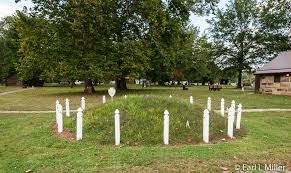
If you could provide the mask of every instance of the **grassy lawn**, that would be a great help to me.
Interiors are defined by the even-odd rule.
[[[5,86],[0,86],[0,93],[4,92],[11,91],[19,89],[21,89],[23,88],[19,87],[14,86],[16,87],[12,86],[7,87]]]
[[[236,164],[266,164],[276,163],[282,165],[289,165],[289,171],[291,167],[291,112],[282,112],[280,113],[243,113],[242,123],[246,130],[246,134],[233,141],[224,142],[220,140],[214,144],[174,145],[167,147],[160,145],[126,146],[116,147],[112,145],[100,145],[98,142],[94,143],[86,138],[86,133],[84,133],[84,140],[76,142],[70,142],[60,138],[55,135],[52,128],[55,118],[55,114],[0,114],[0,172],[23,172],[30,169],[34,172],[102,172],[106,171],[113,172],[155,172],[222,172],[221,167],[226,167],[233,172]],[[217,110],[220,105],[220,98],[224,97],[228,106],[233,98],[247,108],[291,108],[291,97],[254,94],[250,92],[243,92],[233,89],[224,89],[219,92],[209,92],[206,87],[192,87],[187,91],[182,91],[181,88],[157,87],[142,89],[131,86],[130,90],[126,94],[158,95],[167,97],[172,93],[174,99],[178,97],[186,102],[192,94],[195,102],[202,107],[206,107],[207,96],[211,97],[213,101],[212,105]],[[82,95],[82,88],[46,87],[3,96],[0,96],[0,110],[55,110],[55,100],[59,99],[63,103],[65,98],[69,97],[72,103],[71,107],[75,109],[79,106],[79,100]],[[93,95],[84,95],[87,99],[87,105],[92,108],[100,104],[102,95],[106,93],[107,87],[97,88],[97,93]],[[122,96],[126,93],[118,93],[118,96]]]
[[[173,95],[173,98],[177,97],[188,100],[190,95],[194,96],[194,101],[204,107],[206,107],[207,97],[212,97],[212,105],[214,109],[220,109],[220,99],[224,96],[226,106],[230,106],[231,100],[234,100],[238,103],[242,103],[244,108],[291,108],[291,96],[274,96],[262,94],[256,94],[251,91],[247,91],[243,92],[236,89],[224,89],[221,91],[210,92],[207,87],[190,87],[188,91],[184,91],[179,87],[154,87],[143,89],[139,86],[133,86],[133,84],[125,94],[149,94],[165,96]],[[71,101],[71,109],[77,109],[80,104],[80,97],[85,96],[86,98],[87,107],[92,107],[101,103],[102,99],[102,95],[107,95],[107,99],[109,99],[107,92],[108,86],[104,86],[96,88],[97,91],[95,95],[83,95],[83,88],[79,87],[72,88],[62,87],[50,87],[38,88],[34,90],[30,90],[3,96],[0,97],[0,110],[55,110],[55,102],[57,98],[64,105],[65,98],[68,97]],[[118,92],[116,97],[123,96],[125,92]]]
[[[221,172],[221,167],[226,167],[234,171],[234,165],[246,163],[252,164],[257,163],[276,163],[284,165],[290,164],[291,152],[291,116],[283,113],[251,113],[245,114],[242,120],[248,131],[246,136],[235,141],[227,142],[221,142],[217,144],[177,146],[163,147],[158,146],[120,147],[95,145],[85,140],[77,142],[68,142],[55,136],[52,130],[52,125],[55,120],[54,115],[43,114],[25,115],[10,115],[0,114],[1,121],[0,160],[0,172],[22,172],[31,168],[35,172],[86,172],[101,171],[134,172],[143,170],[147,172],[157,171],[166,172],[178,171],[211,172]]]

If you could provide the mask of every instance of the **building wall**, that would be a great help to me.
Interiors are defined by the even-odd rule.
[[[21,86],[21,83],[18,79],[16,75],[13,75],[9,77],[5,80],[5,85],[8,86]]]
[[[262,75],[260,78],[260,91],[264,93],[267,93],[279,95],[291,95],[291,75],[287,76],[286,74],[280,74],[279,76],[280,78],[280,82],[275,82],[274,78],[275,78],[275,75],[277,76],[278,76],[278,74],[272,75]]]

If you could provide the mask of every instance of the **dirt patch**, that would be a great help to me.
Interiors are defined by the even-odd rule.
[[[75,139],[75,135],[72,133],[65,130],[62,131],[64,132],[58,133],[57,126],[57,124],[55,124],[57,123],[53,124],[53,129],[55,134],[60,137],[60,138],[65,139],[71,142],[77,141]]]

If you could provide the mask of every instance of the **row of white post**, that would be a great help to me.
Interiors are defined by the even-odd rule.
[[[203,140],[206,144],[207,143],[209,142],[209,107],[211,110],[211,100],[209,96],[208,98],[207,107],[208,109],[205,109],[203,119]],[[235,115],[236,110],[235,109],[235,101],[233,100],[229,109],[228,110],[228,123],[227,134],[229,138],[233,138],[233,130]],[[241,119],[242,109],[242,105],[240,104],[239,103],[237,111],[236,124],[236,129],[240,129]],[[223,97],[221,100],[221,111],[220,109],[221,116],[224,116],[224,110],[225,112],[224,103],[225,105]]]
[[[82,138],[82,122],[83,112],[85,108],[85,99],[83,96],[81,99],[81,106],[77,111],[77,123],[76,128],[77,126],[76,133],[76,138],[77,140],[81,140]],[[63,131],[63,108],[59,101],[57,99],[56,104],[56,115],[57,129],[58,133],[62,133]],[[66,105],[66,116],[69,117],[70,115],[69,99],[66,99],[65,103]]]
[[[209,111],[211,111],[211,99],[212,98],[208,97],[207,102],[207,109],[204,110],[203,119],[203,140],[205,143],[209,143]],[[228,124],[227,133],[229,138],[233,138],[233,128],[235,116],[235,102],[236,101],[232,100],[230,108],[228,110]],[[242,109],[242,105],[240,104],[239,103],[237,111],[236,124],[236,129],[240,129],[241,119]],[[225,102],[224,98],[221,99],[220,112],[221,116],[223,116],[224,118],[225,110]],[[193,97],[194,96],[190,96],[190,104],[194,104]]]
[[[209,110],[207,109],[204,110],[203,119],[203,140],[205,143],[209,143]],[[163,135],[163,139],[164,145],[168,145],[169,143],[169,114],[168,110],[165,110],[164,113],[164,120]],[[116,109],[114,118],[115,120],[115,145],[120,145],[120,113],[118,109]],[[233,138],[233,126],[234,120],[235,108],[231,106],[228,113],[228,130],[227,132],[229,137],[232,138]],[[238,109],[236,127],[238,129],[240,129],[241,111],[242,113],[241,104]]]
[[[211,109],[211,99],[212,98],[208,97],[207,102],[207,109],[204,110],[203,117],[203,140],[205,143],[209,143],[209,112]],[[82,137],[82,126],[83,111],[85,108],[85,99],[86,98],[82,97],[81,102],[81,106],[78,110],[77,113],[77,122],[76,139],[81,141]],[[233,100],[231,104],[231,106],[228,111],[228,127],[227,131],[228,137],[233,138],[233,128],[235,113],[235,101]],[[164,112],[164,120],[163,137],[163,141],[165,145],[169,145],[169,113],[166,109]],[[62,109],[63,111],[62,105],[58,102],[60,101],[56,101],[56,118],[58,131],[59,133],[63,132],[63,122]],[[116,108],[114,117],[115,125],[115,145],[120,145],[120,113],[118,109],[117,110]],[[237,111],[236,128],[240,130],[240,125],[242,109],[242,105],[240,104],[239,103]],[[66,116],[70,116],[69,105],[69,101],[70,100],[66,99]],[[224,99],[221,99],[221,115],[224,116]],[[193,98],[191,95],[190,99],[190,103],[193,104]],[[103,103],[105,103],[105,98],[103,95]],[[124,97],[127,98],[127,96]]]
[[[70,101],[67,97],[65,100],[65,115],[68,117],[70,117]],[[81,107],[84,111],[85,109],[85,99],[83,96],[81,99]],[[57,100],[56,103],[56,113],[58,109],[57,110],[57,105],[61,103]]]

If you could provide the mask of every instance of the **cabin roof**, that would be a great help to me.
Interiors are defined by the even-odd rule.
[[[256,70],[255,74],[267,74],[282,73],[286,73],[291,72],[291,50],[289,50],[287,51],[281,52],[277,57],[268,63],[266,64],[261,68]]]

